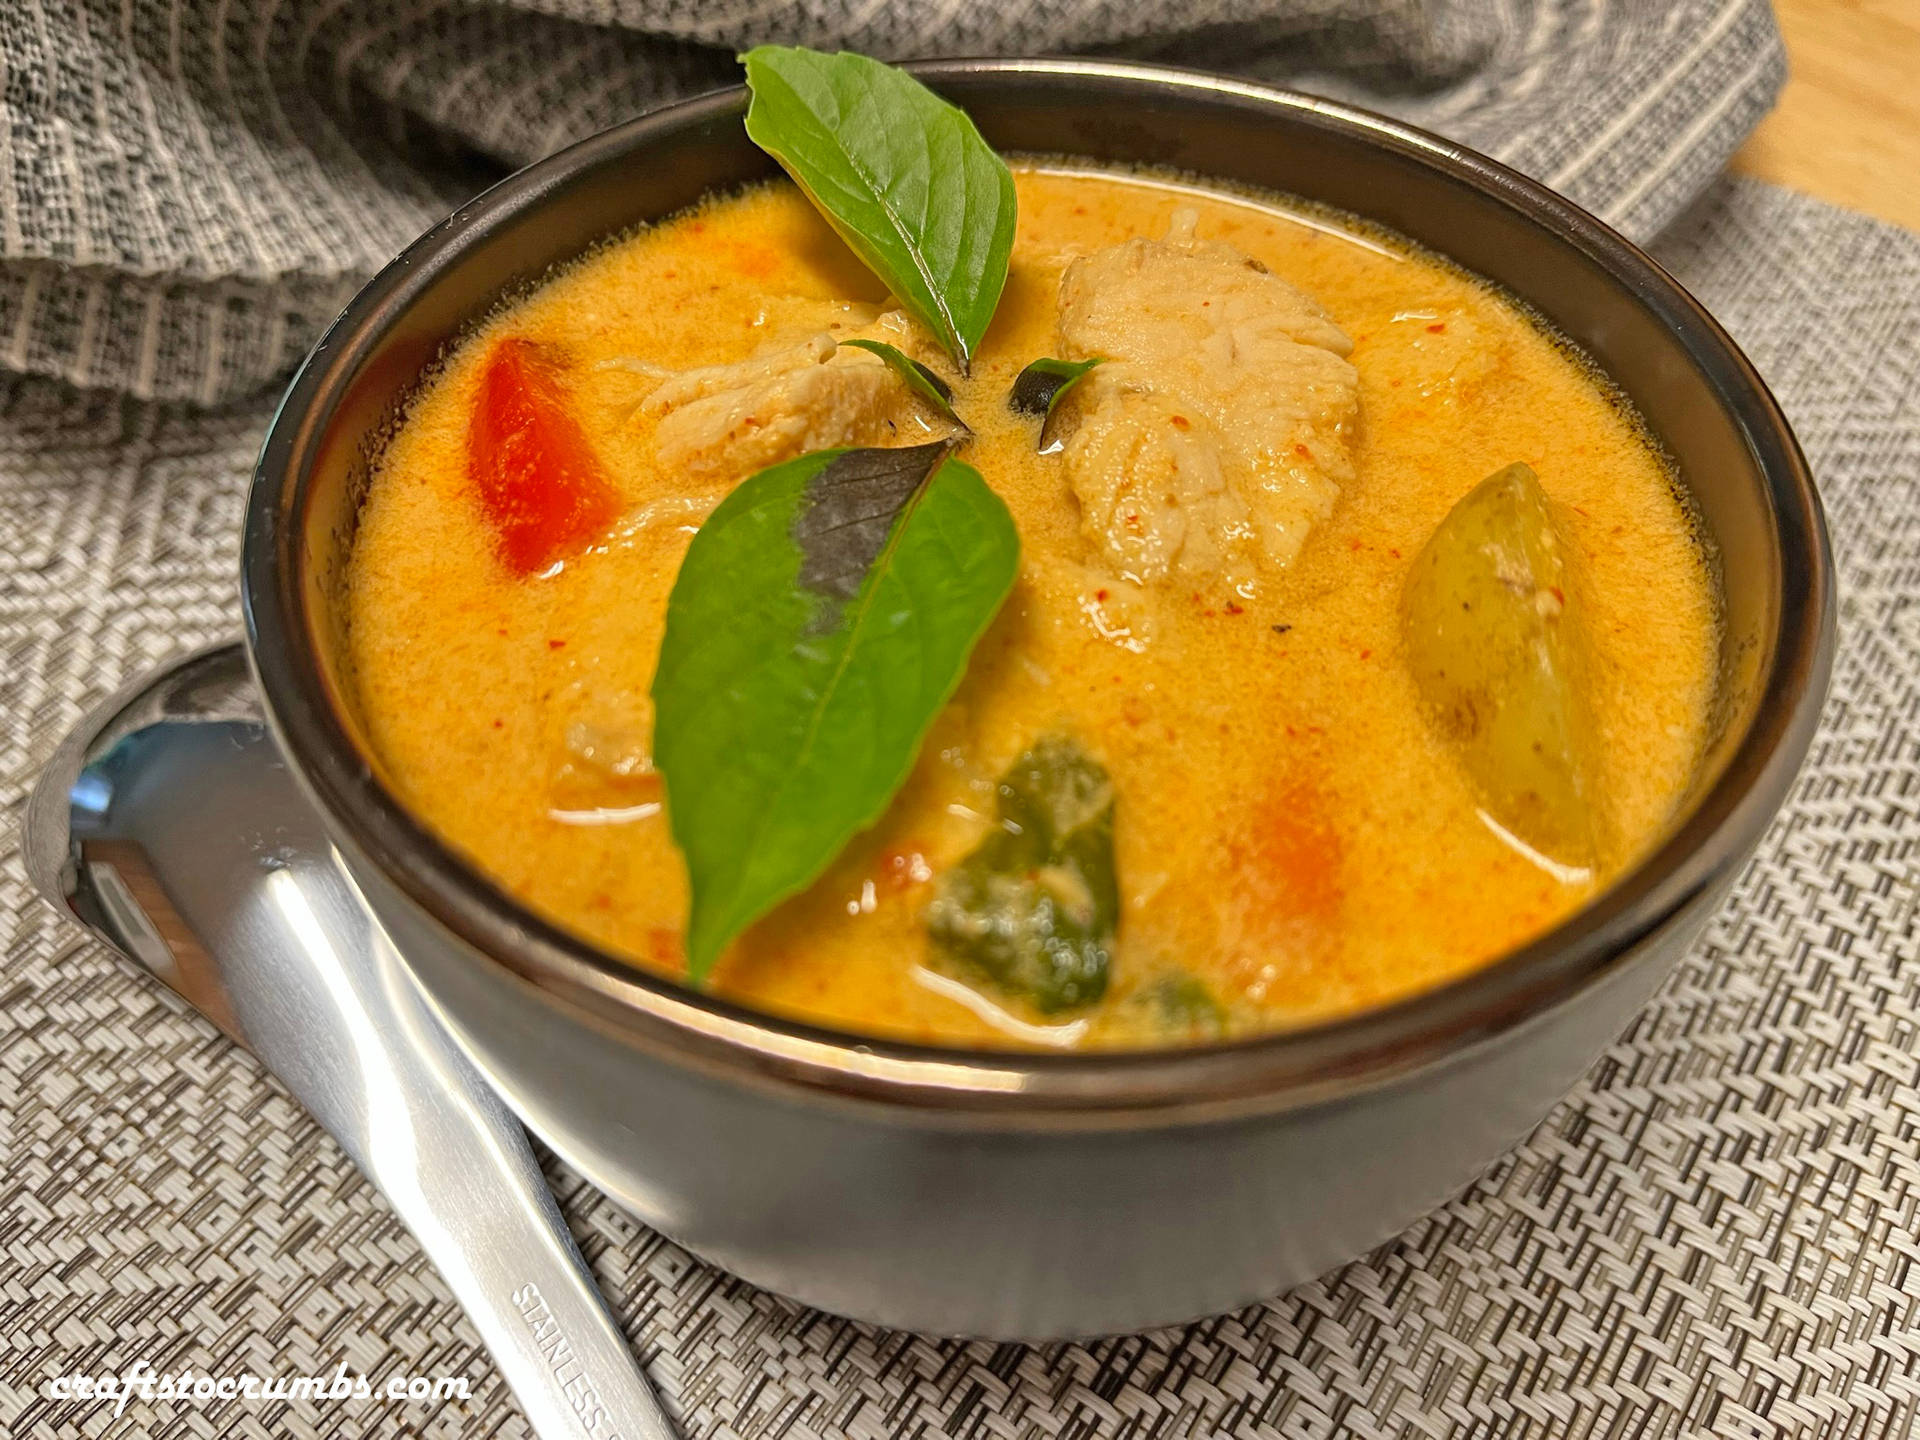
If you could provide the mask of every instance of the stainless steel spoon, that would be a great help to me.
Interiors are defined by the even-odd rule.
[[[23,826],[28,871],[44,895],[171,987],[263,1062],[339,1141],[413,1232],[471,1318],[539,1436],[673,1440],[670,1426],[589,1276],[519,1125],[440,1025],[334,855],[318,819],[288,773],[260,713],[241,647],[229,644],[190,656],[105,701],[66,739],[36,784]]]

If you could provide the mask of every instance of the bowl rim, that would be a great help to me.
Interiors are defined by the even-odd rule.
[[[917,62],[908,67],[935,89],[975,81],[1088,88],[1118,99],[1144,91],[1161,101],[1257,110],[1397,152],[1513,211],[1598,264],[1679,337],[1745,437],[1765,492],[1782,574],[1769,669],[1748,727],[1691,813],[1630,871],[1548,931],[1466,974],[1366,1011],[1231,1041],[1190,1047],[1057,1053],[941,1047],[847,1032],[750,1008],[645,972],[523,907],[407,812],[361,755],[336,710],[307,618],[303,504],[328,423],[387,326],[446,268],[498,226],[533,210],[580,173],[638,155],[665,136],[745,114],[746,90],[738,85],[666,105],[582,140],[499,181],[410,244],[352,299],[295,373],[273,417],[257,463],[242,536],[242,600],[248,652],[271,725],[292,769],[355,869],[364,866],[483,961],[506,969],[574,1020],[685,1066],[814,1096],[941,1110],[1128,1123],[1312,1105],[1353,1095],[1457,1056],[1560,1005],[1634,956],[1641,943],[1725,888],[1777,810],[1809,746],[1824,695],[1834,641],[1833,571],[1824,517],[1808,466],[1775,399],[1731,338],[1655,260],[1578,206],[1506,166],[1455,143],[1351,105],[1200,71],[1139,63],[1052,59],[967,59]]]

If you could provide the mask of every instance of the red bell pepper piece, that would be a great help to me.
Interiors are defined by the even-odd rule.
[[[566,395],[551,362],[533,342],[510,337],[497,343],[486,361],[468,434],[468,474],[496,530],[502,559],[521,575],[543,570],[610,525],[620,510],[619,496],[606,477],[583,430],[567,409]]]

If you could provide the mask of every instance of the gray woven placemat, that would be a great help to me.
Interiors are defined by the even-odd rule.
[[[269,402],[255,394],[360,274],[476,181],[476,154],[516,160],[726,70],[725,56],[687,43],[782,37],[897,51],[1082,49],[1182,27],[1153,53],[1197,63],[1221,57],[1415,116],[1549,177],[1639,236],[1666,227],[1656,251],[1736,333],[1788,406],[1830,506],[1842,585],[1842,649],[1827,719],[1792,800],[1696,954],[1566,1103],[1464,1196],[1372,1255],[1273,1303],[1187,1328],[1082,1347],[943,1344],[825,1318],[728,1279],[643,1230],[558,1165],[550,1173],[602,1285],[689,1436],[1878,1436],[1920,1431],[1920,571],[1920,238],[1767,187],[1711,178],[1778,85],[1780,58],[1765,7],[1744,0],[1602,9],[1579,4],[1220,3],[1176,22],[1121,0],[773,5],[547,0],[542,15],[476,4],[86,5],[18,0],[0,14],[0,363],[28,376],[0,383],[0,791],[14,819],[37,763],[89,702],[146,665],[236,628],[233,574],[243,486]],[[0,1425],[11,1435],[520,1436],[525,1426],[435,1275],[350,1165],[248,1057],[30,898],[11,823],[0,834]],[[476,1392],[465,1402],[90,1405],[47,1398],[53,1375],[122,1370],[139,1359],[162,1371],[467,1375]],[[245,395],[211,411],[180,401]]]

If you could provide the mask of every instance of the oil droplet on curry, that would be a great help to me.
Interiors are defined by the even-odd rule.
[[[688,889],[652,756],[650,688],[668,597],[691,536],[729,488],[762,467],[820,447],[924,444],[953,427],[856,337],[895,345],[945,377],[972,435],[959,452],[1007,503],[1022,539],[1021,575],[890,809],[811,886],[745,932],[710,981],[719,993],[774,1013],[868,1034],[940,1044],[1055,1047],[1184,1044],[1330,1018],[1417,992],[1487,962],[1574,911],[1663,833],[1697,763],[1715,681],[1718,590],[1673,476],[1605,382],[1499,292],[1394,238],[1303,207],[1146,176],[1016,165],[1020,231],[1001,308],[964,380],[786,182],[734,194],[606,245],[481,324],[428,378],[375,466],[347,579],[355,702],[385,777],[405,803],[517,900],[639,967],[681,975]],[[1029,964],[1035,895],[1072,922],[1099,926],[1101,973]],[[1095,358],[1046,424],[1007,405],[1016,376],[1036,357]],[[1039,826],[1033,785],[1066,785]]]

